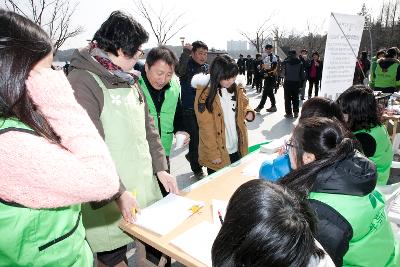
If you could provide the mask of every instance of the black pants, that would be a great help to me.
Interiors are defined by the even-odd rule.
[[[198,157],[199,135],[199,130],[197,121],[194,109],[184,109],[183,114],[183,123],[185,130],[189,133],[190,137],[189,148],[188,158],[190,163],[191,169],[194,173],[200,172],[201,170],[201,165],[199,165],[198,161]]]
[[[262,77],[258,75],[254,75],[254,79],[253,82],[256,88],[256,90],[257,92],[261,92],[262,88]]]
[[[239,160],[240,160],[240,156],[238,152],[236,152],[232,154],[229,154],[229,156],[231,164]],[[209,175],[216,172],[216,171],[207,167],[207,171],[208,175]]]
[[[292,105],[293,107],[293,113],[299,113],[299,91],[301,83],[302,82],[290,81],[285,81],[284,84],[284,90],[285,110],[286,114],[291,115],[292,113]]]
[[[265,78],[264,85],[264,87],[261,100],[258,106],[260,109],[264,108],[265,102],[266,104],[267,97],[269,97],[271,102],[271,106],[275,106],[276,103],[274,94],[273,89],[274,91],[275,81],[275,76],[267,76],[269,77]]]
[[[312,96],[312,91],[314,85],[315,91],[315,96],[318,96],[319,86],[319,80],[314,78],[310,78],[309,81],[308,97],[311,98]]]
[[[100,252],[96,253],[97,259],[97,260],[102,262],[103,264],[107,266],[112,267],[123,261],[128,265],[128,261],[126,256],[127,250],[127,245],[118,248],[111,251]],[[145,245],[146,253],[146,258],[150,261],[155,264],[158,264],[162,256],[162,252],[159,251],[150,245],[144,244]],[[167,256],[167,260],[166,267],[172,266],[171,265],[171,258]]]
[[[252,85],[253,78],[253,74],[252,71],[247,71],[247,85]]]
[[[383,88],[379,87],[375,87],[374,90],[375,91],[382,91],[382,93],[392,93],[392,94],[397,91],[395,87],[389,87]]]
[[[240,67],[239,71],[239,75],[245,75],[245,69],[241,69]]]

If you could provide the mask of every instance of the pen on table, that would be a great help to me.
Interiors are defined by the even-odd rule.
[[[136,214],[136,208],[134,207],[133,206],[131,210],[132,216],[135,216]],[[136,190],[134,190],[131,192],[134,198],[135,198],[136,200],[137,194]]]
[[[220,210],[218,210],[218,216],[221,223],[222,224],[223,224],[223,220]]]

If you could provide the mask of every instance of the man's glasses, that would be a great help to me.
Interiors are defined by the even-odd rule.
[[[135,56],[140,57],[144,55],[144,51],[140,49],[139,48],[136,52]]]

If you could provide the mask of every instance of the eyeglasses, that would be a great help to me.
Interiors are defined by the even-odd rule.
[[[288,152],[289,152],[290,149],[296,147],[296,146],[291,143],[291,140],[290,140],[286,142],[285,145],[285,151]]]
[[[135,54],[136,57],[140,57],[144,55],[144,51],[140,49],[138,49]]]

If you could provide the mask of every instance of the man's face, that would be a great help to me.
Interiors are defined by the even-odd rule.
[[[157,60],[150,68],[146,63],[145,65],[145,69],[147,78],[149,82],[153,87],[153,88],[157,90],[161,90],[165,85],[169,83],[174,73],[174,68],[166,63],[164,60]]]
[[[307,52],[303,52],[301,53],[302,57],[306,59],[307,57]]]
[[[319,59],[319,56],[315,54],[314,53],[313,58],[315,61]]]
[[[201,65],[205,64],[207,59],[208,52],[209,51],[203,48],[199,48],[195,50],[197,51],[192,52],[192,57],[195,62]]]

